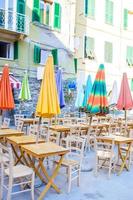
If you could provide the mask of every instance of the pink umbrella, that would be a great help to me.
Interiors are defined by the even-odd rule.
[[[120,92],[117,104],[117,106],[116,106],[118,110],[125,110],[125,120],[126,118],[126,110],[129,110],[133,108],[133,100],[131,94],[131,93],[128,82],[127,75],[126,73],[123,73],[123,79],[122,79]]]

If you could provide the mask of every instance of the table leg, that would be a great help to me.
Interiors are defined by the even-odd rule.
[[[128,150],[127,148],[126,154],[127,155],[123,156],[120,148],[120,144],[118,145],[118,149],[119,155],[122,161],[122,162],[119,173],[117,174],[120,175],[124,168],[126,168],[128,172],[129,170],[126,162],[129,155],[130,150],[131,146],[131,143],[128,144]]]
[[[49,181],[45,188],[41,193],[38,199],[39,200],[43,200],[44,197],[47,192],[52,185],[53,187],[53,181],[57,175],[59,170],[64,157],[63,154],[60,159],[58,164],[55,169],[52,176],[50,178],[49,176]]]
[[[23,156],[19,156],[17,153],[17,152],[12,144],[11,145],[12,149],[17,159],[16,164],[15,162],[15,166],[19,161],[21,164],[24,164],[21,159],[22,157]]]

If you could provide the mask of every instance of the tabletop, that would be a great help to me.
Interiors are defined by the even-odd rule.
[[[37,118],[21,118],[20,120],[24,122],[25,123],[29,123],[38,122],[40,120]]]
[[[10,136],[17,135],[19,136],[24,134],[25,133],[15,129],[0,129],[0,137]]]
[[[98,139],[106,141],[109,141],[114,140],[115,143],[120,143],[118,144],[123,143],[132,143],[133,142],[133,138],[126,137],[122,136],[111,135],[107,136],[100,136],[96,138]]]
[[[35,144],[36,142],[36,136],[34,135],[26,135],[22,136],[16,136],[18,137],[14,136],[10,137],[6,137],[6,140],[10,143],[16,145],[31,144]],[[43,143],[44,141],[44,139],[39,139],[40,140],[37,142],[41,143],[39,142]]]
[[[88,129],[88,125],[82,124],[68,124],[64,125],[53,125],[49,127],[51,130],[62,132],[69,132],[71,128],[79,128],[79,127],[84,130],[87,130]]]
[[[40,143],[36,144],[24,145],[21,146],[22,150],[23,150],[29,154],[38,158],[43,158],[49,156],[60,155],[64,155],[69,152],[69,150],[63,147],[51,142],[47,142],[45,143]]]

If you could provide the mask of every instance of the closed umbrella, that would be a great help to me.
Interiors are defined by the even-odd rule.
[[[38,116],[46,118],[50,118],[56,115],[60,114],[60,108],[59,103],[57,90],[55,78],[54,72],[53,57],[51,56],[49,56],[47,61],[42,82],[41,87],[41,88],[38,100],[36,109],[36,113]]]
[[[63,108],[65,105],[64,95],[63,86],[62,73],[61,69],[57,69],[56,76],[56,84],[57,88],[58,96],[60,107],[61,108]]]
[[[83,103],[84,95],[83,85],[81,85],[78,90],[77,93],[76,102],[75,103],[75,107],[80,108],[81,108]]]
[[[109,101],[109,105],[116,105],[118,100],[118,90],[117,83],[118,82],[114,81],[112,90]]]
[[[105,76],[104,65],[102,64],[100,64],[95,80],[93,84],[90,96],[88,100],[88,104],[87,109],[90,113],[95,114],[99,113],[100,114],[107,114],[109,111],[108,106],[107,93],[106,89]]]
[[[132,109],[133,107],[133,100],[131,94],[131,93],[128,82],[127,75],[126,73],[123,73],[123,77],[122,79],[120,92],[117,104],[117,109],[120,110],[125,110],[125,121],[126,119],[126,111]]]
[[[20,100],[25,101],[31,100],[31,95],[29,87],[28,76],[27,72],[25,72],[22,82],[22,86],[20,91],[19,98]]]
[[[82,105],[82,107],[87,108],[88,100],[89,97],[91,92],[92,86],[92,82],[91,77],[92,76],[88,75],[87,81],[85,89],[84,97]]]

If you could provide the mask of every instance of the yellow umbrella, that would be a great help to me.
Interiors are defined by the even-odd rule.
[[[45,69],[40,92],[37,104],[36,111],[37,116],[43,117],[46,118],[50,118],[58,114],[60,114],[60,109],[57,90],[56,84],[54,71],[53,58],[52,56],[49,56],[47,61]]]

